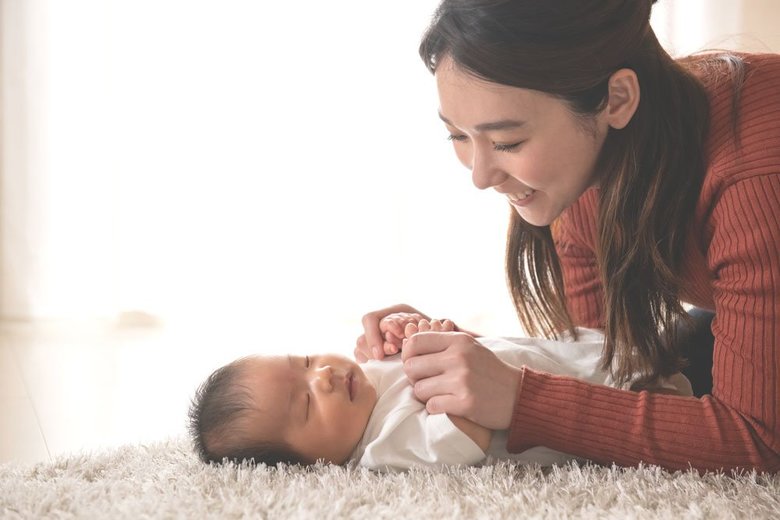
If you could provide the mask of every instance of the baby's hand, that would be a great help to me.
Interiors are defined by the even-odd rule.
[[[429,331],[438,332],[450,332],[458,330],[454,323],[448,319],[432,319],[430,320],[422,318],[415,323],[413,322],[405,324],[404,333],[404,338],[407,339],[418,332],[425,332]]]
[[[390,314],[382,319],[379,323],[380,332],[382,333],[384,341],[383,347],[385,355],[393,355],[400,351],[405,334],[406,327],[426,320],[421,314],[404,312],[398,312]]]
[[[380,321],[379,327],[384,339],[383,347],[385,355],[392,355],[397,353],[401,350],[404,341],[414,334],[418,332],[432,331],[437,332],[449,332],[458,330],[451,320],[428,319],[417,313],[398,312],[388,315]]]

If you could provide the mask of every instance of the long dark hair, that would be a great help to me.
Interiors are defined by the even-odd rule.
[[[630,123],[622,130],[609,129],[596,165],[598,219],[595,228],[596,257],[605,299],[596,303],[603,311],[605,342],[602,364],[622,383],[637,376],[639,386],[679,370],[683,362],[674,343],[677,322],[688,317],[679,299],[683,254],[706,168],[703,150],[709,126],[709,101],[702,81],[689,69],[695,65],[674,61],[660,45],[649,25],[652,0],[443,0],[420,44],[420,55],[431,72],[448,56],[463,71],[491,82],[545,92],[564,101],[577,116],[587,120],[607,106],[609,77],[620,68],[631,68],[638,76],[641,92],[639,105]],[[529,334],[553,337],[567,330],[574,334],[575,322],[567,305],[563,275],[551,227],[533,227],[512,211],[508,233],[506,263],[507,280],[519,318]]]

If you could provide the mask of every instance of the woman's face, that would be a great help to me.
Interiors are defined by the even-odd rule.
[[[447,57],[437,68],[436,77],[440,103],[440,115],[450,133],[458,160],[472,171],[472,181],[478,189],[492,188],[507,197],[514,208],[525,221],[536,226],[548,225],[579,198],[594,182],[594,167],[609,126],[603,112],[588,120],[575,116],[563,101],[538,91],[502,85],[481,80],[464,72]]]

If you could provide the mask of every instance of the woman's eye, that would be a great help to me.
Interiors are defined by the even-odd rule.
[[[448,140],[461,142],[467,140],[467,136],[463,135],[456,135],[452,134],[447,137]]]
[[[507,144],[500,144],[494,143],[494,150],[498,151],[507,152],[513,151],[517,149],[522,143],[523,142],[517,142],[519,143]]]
[[[306,419],[307,421],[309,417],[310,401],[310,394],[307,393],[306,415]]]

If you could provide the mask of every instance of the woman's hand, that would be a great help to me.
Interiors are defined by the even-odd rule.
[[[453,332],[420,332],[407,340],[403,349],[404,371],[414,387],[415,396],[425,404],[429,414],[444,413],[463,417],[492,430],[508,429],[511,422],[516,394],[522,371],[503,362],[491,351],[479,343],[469,334]]]
[[[395,354],[401,349],[404,336],[404,327],[411,322],[418,323],[421,319],[429,320],[428,316],[405,304],[400,304],[391,307],[371,312],[363,316],[362,321],[364,332],[357,340],[354,354],[357,361],[362,363],[370,359],[382,359],[387,355]],[[397,315],[399,319],[387,319],[392,315]]]

